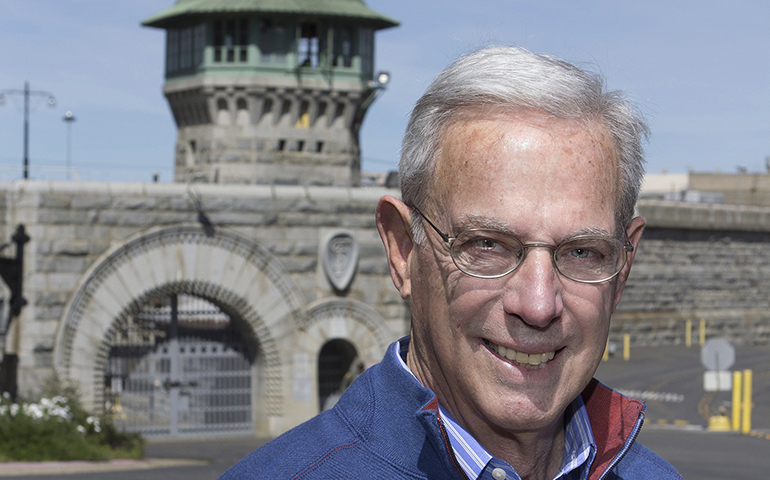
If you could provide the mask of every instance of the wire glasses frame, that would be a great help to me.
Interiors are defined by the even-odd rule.
[[[485,229],[469,229],[452,238],[442,231],[415,206],[410,206],[426,221],[448,246],[453,262],[462,273],[479,278],[499,278],[514,272],[523,262],[529,248],[550,248],[552,264],[555,270],[568,279],[578,282],[591,284],[605,282],[617,276],[627,262],[627,254],[635,249],[627,235],[625,244],[617,239],[600,236],[581,236],[566,240],[557,245],[542,243],[534,243],[524,244],[512,235],[497,230]]]

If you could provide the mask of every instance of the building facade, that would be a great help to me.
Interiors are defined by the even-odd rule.
[[[87,409],[111,414],[118,426],[153,436],[192,436],[246,433],[269,437],[279,434],[326,409],[359,371],[379,361],[390,343],[409,332],[410,308],[393,286],[375,224],[375,205],[382,194],[399,195],[399,191],[381,186],[360,187],[359,126],[368,107],[385,83],[373,66],[374,31],[397,23],[367,8],[361,0],[311,1],[179,0],[171,8],[147,20],[144,24],[167,30],[166,95],[178,127],[174,184],[52,182],[28,180],[0,184],[0,235],[8,241],[22,224],[29,238],[23,253],[23,294],[27,303],[16,316],[7,308],[13,292],[0,282],[0,315],[11,320],[1,340],[0,383],[30,397],[54,376],[76,383]],[[612,342],[628,332],[634,345],[683,344],[687,320],[705,320],[711,336],[725,336],[740,344],[770,344],[770,207],[694,204],[648,199],[637,205],[649,224],[611,332]]]
[[[178,128],[175,164],[175,181],[197,180],[212,183],[327,185],[334,186],[360,185],[360,161],[359,132],[366,111],[388,80],[387,72],[374,73],[374,34],[378,30],[395,26],[398,22],[367,7],[362,0],[313,1],[253,0],[178,0],[172,7],[146,20],[143,25],[167,30],[165,92]]]

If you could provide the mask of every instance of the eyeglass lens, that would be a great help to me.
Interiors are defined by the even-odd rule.
[[[554,265],[561,274],[569,278],[580,281],[596,282],[612,278],[624,265],[624,246],[619,240],[600,237],[579,237],[562,243],[555,247],[541,244],[525,245],[512,236],[491,230],[471,230],[462,233],[453,241],[451,251],[454,262],[461,271],[474,276],[491,278],[505,275],[516,269],[523,260],[527,249],[535,247],[544,247],[552,250]]]

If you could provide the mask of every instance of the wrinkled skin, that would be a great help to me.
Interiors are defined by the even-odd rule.
[[[533,248],[516,271],[499,279],[478,279],[459,272],[452,262],[447,244],[426,224],[427,240],[421,244],[414,243],[409,227],[410,209],[394,197],[384,197],[378,204],[377,216],[393,279],[403,298],[412,298],[412,339],[407,363],[420,381],[435,392],[441,404],[491,453],[511,463],[524,478],[552,478],[560,466],[563,447],[563,412],[594,376],[605,346],[612,314],[619,303],[635,253],[630,253],[624,269],[612,280],[597,284],[583,284],[564,278],[553,269],[549,248]],[[523,243],[540,242],[555,245],[565,239],[588,232],[614,235],[617,188],[615,151],[610,138],[601,125],[553,118],[535,111],[464,117],[450,126],[444,135],[428,204],[421,210],[451,237],[469,228],[491,226],[512,231]],[[502,358],[490,347],[490,342],[528,354],[555,352],[553,359],[535,368]],[[645,222],[638,216],[625,229],[633,245],[638,245]]]

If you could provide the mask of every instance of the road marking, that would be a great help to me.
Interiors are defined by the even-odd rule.
[[[628,390],[620,389],[618,392],[626,396],[646,401],[652,400],[664,402],[679,403],[684,402],[685,396],[681,394],[652,391]]]

